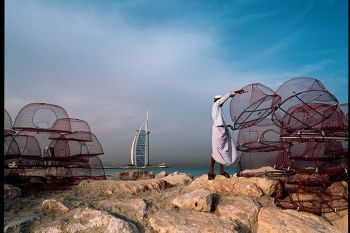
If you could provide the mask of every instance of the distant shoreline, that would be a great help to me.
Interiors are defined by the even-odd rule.
[[[104,167],[104,169],[131,169],[133,168],[138,169],[153,168],[169,168],[168,166],[164,167],[156,165],[152,166],[143,167],[137,166],[128,166],[112,167]]]

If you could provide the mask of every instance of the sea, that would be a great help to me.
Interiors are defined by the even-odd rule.
[[[106,175],[110,175],[116,172],[121,172],[131,170],[145,170],[151,172],[156,175],[157,174],[162,171],[164,171],[168,174],[175,172],[190,174],[194,177],[196,177],[200,176],[209,172],[209,166],[205,166],[207,167],[172,167],[162,168],[158,167],[140,168],[111,168],[105,169],[105,173]],[[231,175],[236,174],[239,170],[239,168],[234,166],[225,166],[225,171]],[[219,174],[219,166],[215,166],[215,174]]]

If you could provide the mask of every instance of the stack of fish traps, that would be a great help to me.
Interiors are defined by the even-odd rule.
[[[236,144],[240,155],[239,163],[240,171],[238,175],[247,177],[252,176],[267,177],[279,181],[283,188],[283,193],[276,197],[276,204],[282,208],[295,209],[316,214],[339,211],[348,208],[348,104],[339,104],[337,98],[326,89],[319,80],[305,77],[290,79],[282,84],[275,92],[261,84],[250,84],[243,88],[246,92],[241,95],[236,95],[232,98],[230,106],[231,117],[238,132]],[[261,169],[264,167],[273,167],[273,169]],[[259,168],[260,172],[252,171]]]
[[[32,187],[44,189],[65,189],[80,182],[85,179],[106,179],[104,169],[101,161],[98,156],[104,154],[103,149],[95,134],[92,133],[88,124],[86,121],[69,117],[65,109],[56,105],[45,103],[32,103],[25,106],[20,110],[13,124],[11,118],[5,108],[4,147],[4,174],[5,182],[23,187]]]

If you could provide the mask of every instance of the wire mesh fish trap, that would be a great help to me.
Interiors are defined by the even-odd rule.
[[[326,88],[322,85],[320,81],[312,78],[301,77],[303,78],[295,78],[287,81],[278,88],[276,92],[281,97],[281,101],[277,108],[272,115],[272,119],[274,123],[283,129],[281,132],[287,134],[296,132],[298,130],[309,129],[327,119],[334,113],[337,108],[338,102],[335,96],[328,92]]]
[[[68,115],[64,108],[60,107],[61,106],[45,103],[32,103],[23,107],[20,111],[16,117],[13,128],[17,130],[36,131],[54,131],[53,126],[54,122],[58,119],[64,118],[68,118]]]
[[[239,166],[241,171],[244,170],[248,170],[257,169],[263,167],[273,167],[276,161],[279,151],[267,151],[269,152],[261,151],[258,151],[254,152],[241,152],[241,154],[239,160]]]
[[[14,131],[12,127],[12,119],[9,113],[8,113],[6,109],[4,109],[4,136],[10,135],[14,134]]]
[[[242,94],[237,94],[232,97],[230,104],[230,113],[235,129],[246,128],[251,126],[261,121],[270,115],[276,108],[281,99],[274,91],[267,87],[259,83],[250,84],[242,88],[245,92]]]
[[[16,118],[13,128],[18,130],[17,134],[5,136],[4,160],[5,168],[5,182],[13,183],[22,187],[33,187],[43,189],[64,189],[68,188],[72,185],[79,183],[82,179],[106,179],[102,162],[97,156],[104,153],[101,145],[98,139],[91,131],[87,122],[76,118],[69,118],[67,113],[62,107],[55,105],[43,103],[33,103],[25,106],[21,109]],[[8,124],[10,129],[10,120]]]
[[[87,141],[78,140],[70,138],[71,134],[68,134],[68,139],[65,135],[61,135],[59,138],[52,140],[48,147],[50,151],[51,158],[56,160],[69,159],[73,157],[79,157],[94,156],[104,154],[103,149],[99,141],[96,136],[92,133],[88,133],[91,140]]]
[[[345,190],[341,193],[333,194],[330,187],[325,190],[316,190],[304,189],[300,188],[297,192],[292,193],[283,199],[277,199],[276,204],[280,207],[288,209],[293,209],[320,215],[324,213],[334,212],[347,209],[348,207],[348,199],[343,195],[346,191]]]
[[[338,106],[341,110],[343,114],[343,123],[345,127],[345,130],[348,131],[348,121],[349,123],[348,110],[349,104],[347,103],[342,103],[344,104],[339,104]]]
[[[255,124],[247,128],[240,129],[237,138],[237,149],[244,152],[260,152],[277,151],[285,149],[291,146],[291,142],[282,141],[279,136],[280,135],[280,131],[279,127],[274,124],[270,118],[266,118]]]
[[[332,173],[341,171],[345,172],[345,165],[347,158],[347,153],[343,147],[342,143],[338,142],[328,142],[324,143],[310,142],[293,142],[293,145],[287,150],[283,152],[286,153],[289,160],[289,166],[294,169],[298,171],[302,171],[307,170],[317,172],[321,174]]]
[[[49,138],[51,139],[60,140],[83,141],[92,141],[92,135],[90,129],[90,128],[87,122],[79,119],[73,118],[64,118],[62,119],[58,119],[54,122],[53,127],[54,132],[50,132]]]

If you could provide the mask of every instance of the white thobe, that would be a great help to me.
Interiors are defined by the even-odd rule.
[[[224,114],[222,108],[223,103],[232,95],[229,93],[219,99],[219,100],[215,101],[212,107],[212,117],[213,121],[212,132],[212,156],[214,160],[224,165],[228,165],[232,164],[236,161],[237,157],[237,151],[235,146],[232,140],[224,119]]]

